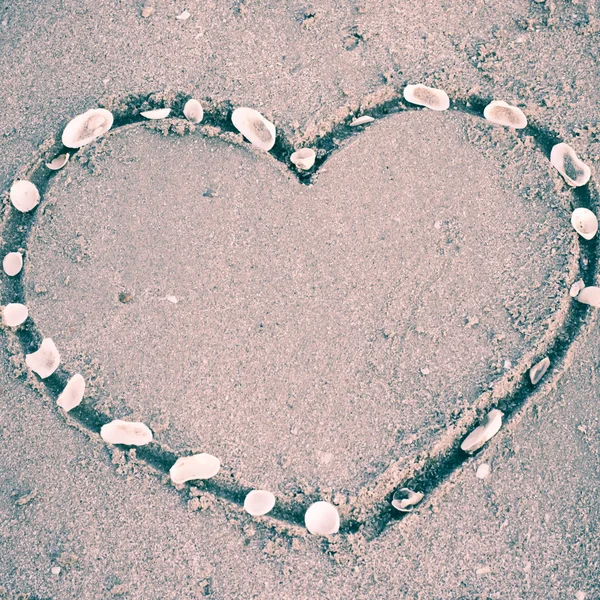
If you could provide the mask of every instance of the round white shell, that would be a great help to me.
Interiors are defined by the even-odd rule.
[[[77,116],[68,123],[63,132],[62,137],[62,141],[63,145],[69,148],[78,148],[88,144],[99,137],[105,134],[112,126],[114,118],[111,112],[105,109],[91,109]]]
[[[550,158],[551,164],[557,169],[568,185],[575,187],[582,186],[588,183],[591,176],[591,168],[578,158],[574,150],[567,143],[559,143],[552,147]]]
[[[24,213],[29,211],[39,204],[40,200],[40,195],[38,189],[32,182],[25,180],[18,180],[13,183],[10,192],[10,198],[11,202],[16,209]]]
[[[350,126],[354,127],[370,123],[376,120],[372,117],[367,115],[365,115],[354,119],[353,120],[350,124]]]
[[[231,119],[233,124],[247,140],[260,149],[265,151],[269,151],[275,143],[276,137],[276,131],[275,126],[257,111],[247,107],[241,107],[234,110]]]
[[[8,303],[3,310],[3,318],[6,325],[10,327],[16,327],[22,324],[28,318],[28,310],[25,305],[17,303]]]
[[[326,536],[334,534],[339,531],[340,521],[338,510],[330,503],[323,501],[319,501],[312,504],[307,510],[305,514],[305,523],[306,527],[311,534],[316,535]]]
[[[185,117],[192,123],[197,124],[201,122],[204,114],[203,109],[199,101],[195,99],[190,99],[185,104],[183,112]]]
[[[407,85],[404,90],[403,94],[405,99],[409,102],[417,105],[424,106],[433,110],[439,111],[443,111],[448,109],[450,105],[450,101],[448,95],[442,90],[426,86],[421,84],[415,85]]]
[[[70,157],[70,153],[65,153],[55,157],[53,160],[48,163],[46,163],[46,167],[51,170],[59,170],[63,168],[67,163]]]
[[[517,129],[525,128],[527,125],[527,120],[525,115],[518,107],[512,106],[503,101],[493,101],[484,108],[484,117],[491,122],[500,125]]]
[[[314,149],[310,148],[304,148],[297,150],[291,155],[290,160],[298,169],[303,170],[308,170],[314,165],[316,157],[316,153]]]
[[[600,287],[593,286],[589,286],[582,289],[576,298],[579,302],[590,305],[595,308],[600,308]]]
[[[115,420],[102,426],[100,434],[104,441],[111,444],[116,444],[140,446],[145,445],[152,441],[152,432],[144,423],[138,422],[130,422],[119,420]]]
[[[489,464],[485,463],[481,463],[478,467],[476,471],[476,477],[479,479],[484,479],[488,477],[491,471]]]
[[[4,256],[3,263],[3,269],[7,275],[11,276],[15,276],[21,271],[23,264],[23,258],[20,252],[11,252]]]
[[[542,378],[548,370],[550,366],[550,361],[549,357],[545,357],[533,366],[531,368],[529,372],[530,381],[535,386]]]
[[[492,409],[486,416],[482,424],[470,433],[461,444],[461,449],[466,452],[470,453],[474,452],[480,448],[496,434],[501,429],[503,413],[497,409]]]
[[[595,214],[587,208],[578,208],[573,211],[571,219],[571,223],[577,233],[587,240],[591,240],[596,234],[598,230],[598,220]]]
[[[80,404],[83,398],[85,390],[85,381],[82,375],[76,373],[68,382],[59,396],[57,400],[57,405],[67,412]]]
[[[251,516],[261,516],[270,512],[273,508],[275,504],[275,497],[271,492],[263,490],[252,490],[247,495],[244,502],[244,508]]]
[[[146,111],[139,113],[144,117],[151,120],[161,119],[166,118],[170,114],[171,110],[170,108],[165,108],[161,109],[157,109]]]
[[[203,453],[185,457],[180,457],[170,469],[170,476],[174,484],[180,484],[190,480],[197,480],[208,479],[216,475],[220,469],[220,463],[219,459],[209,454]]]
[[[26,365],[43,379],[47,378],[55,372],[60,363],[60,355],[52,339],[50,338],[45,338],[37,351],[26,355]]]

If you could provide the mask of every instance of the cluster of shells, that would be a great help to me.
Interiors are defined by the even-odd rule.
[[[113,115],[106,109],[96,108],[79,115],[69,122],[62,133],[62,143],[66,148],[76,150],[104,135],[113,125]],[[259,112],[249,107],[240,107],[233,111],[231,119],[236,129],[256,148],[268,152],[275,146],[277,128]],[[178,458],[168,472],[174,485],[181,485],[189,481],[206,480],[216,476],[221,467],[219,459],[206,452]],[[153,433],[145,423],[120,420],[114,420],[101,426],[100,436],[108,444],[142,446],[153,442]],[[578,158],[574,150],[564,142],[552,147],[550,161],[569,186],[584,186],[590,179],[590,168]],[[305,511],[305,524],[308,531],[315,535],[327,536],[339,532],[340,518],[337,508],[329,502],[316,501]],[[481,449],[502,427],[503,412],[493,408],[483,418],[480,425],[470,432],[461,443],[461,450],[471,455]],[[43,380],[50,377],[60,365],[60,354],[51,338],[45,338],[36,351],[26,355],[26,365]],[[407,102],[436,111],[444,111],[450,107],[450,99],[443,90],[419,84],[406,86],[403,96]],[[515,129],[527,127],[526,115],[518,108],[498,99],[486,105],[483,116],[492,123]],[[28,180],[17,180],[12,185],[9,196],[13,207],[20,212],[31,212],[40,202],[40,195],[36,186]],[[75,374],[69,380],[57,399],[57,405],[65,412],[73,410],[84,400],[85,380],[81,374]],[[274,507],[277,500],[271,491],[254,489],[245,496],[244,509],[252,516],[267,515]],[[590,240],[598,233],[597,216],[589,209],[581,207],[574,210],[571,217],[572,226],[583,239]],[[423,493],[403,487],[396,490],[391,499],[392,508],[400,512],[411,512],[423,497]],[[581,279],[570,288],[570,295],[582,303],[600,309],[600,287],[586,285]],[[3,307],[3,325],[14,329],[20,326],[29,318],[27,306],[17,303],[10,303]],[[316,151],[311,148],[299,148],[292,153],[289,160],[298,170],[307,171],[315,165]],[[23,268],[22,252],[15,250],[3,257],[3,271],[9,277],[17,277]],[[201,102],[191,98],[184,106],[183,116],[193,123],[201,123],[204,114]],[[529,369],[531,386],[537,385],[550,367],[550,357],[544,357]],[[68,162],[71,152],[62,152],[45,165],[50,170],[63,169]],[[172,111],[166,107],[141,112],[142,117],[153,120],[166,119]],[[375,120],[372,116],[364,115],[354,118],[349,124],[352,128],[367,125]],[[489,475],[489,465],[483,464],[477,470],[479,478]]]

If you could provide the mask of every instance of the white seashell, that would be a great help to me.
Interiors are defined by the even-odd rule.
[[[21,271],[23,264],[23,258],[20,252],[11,252],[4,256],[3,263],[3,268],[6,274],[10,276],[15,276]]]
[[[527,125],[527,120],[525,115],[519,108],[510,105],[503,101],[493,101],[484,108],[484,117],[491,122],[497,124],[517,129],[525,128]]]
[[[170,469],[170,476],[174,484],[180,484],[190,480],[199,480],[208,479],[216,475],[220,469],[220,463],[219,459],[209,454],[203,453],[185,457],[180,457]]]
[[[184,21],[188,19],[191,15],[190,11],[184,10],[182,13],[177,16],[176,17],[177,20],[181,20]]]
[[[580,291],[584,289],[585,285],[584,280],[580,279],[572,285],[569,292],[571,297],[575,298],[579,295]]]
[[[166,300],[173,304],[177,304],[178,302],[178,300],[176,296],[170,295],[165,296]]]
[[[10,192],[10,199],[14,207],[21,212],[25,213],[36,207],[40,201],[40,195],[38,189],[32,182],[25,180],[18,180],[13,183]]]
[[[306,527],[311,534],[316,535],[326,536],[334,534],[339,531],[340,521],[338,510],[333,505],[328,502],[323,501],[319,501],[312,504],[307,510],[305,514],[305,523]]]
[[[8,303],[3,310],[3,318],[6,325],[10,327],[16,327],[22,324],[28,318],[28,310],[25,305],[17,303]]]
[[[481,463],[478,467],[476,471],[476,477],[479,479],[484,479],[488,477],[491,471],[489,464],[485,463]]]
[[[493,409],[485,416],[483,423],[469,434],[461,444],[461,449],[466,452],[470,453],[474,452],[480,448],[496,434],[501,429],[503,413],[497,409]]]
[[[407,488],[400,488],[394,492],[391,503],[394,508],[402,512],[412,512],[414,506],[420,502],[423,498],[424,494],[419,492],[415,492]]]
[[[576,299],[580,302],[591,306],[595,308],[600,308],[600,287],[592,286],[588,286],[581,290]]]
[[[567,143],[559,143],[552,147],[550,158],[551,164],[557,169],[568,185],[576,187],[587,184],[591,176],[591,168],[578,158],[574,150]]]
[[[90,143],[97,138],[105,134],[112,126],[114,118],[111,112],[105,109],[91,109],[77,116],[68,123],[62,134],[62,141],[63,145],[69,148],[78,148]]]
[[[67,412],[79,405],[83,398],[85,390],[85,381],[82,375],[76,373],[68,382],[59,396],[57,400],[57,405]]]
[[[576,208],[572,214],[571,223],[577,233],[587,240],[591,240],[596,234],[598,230],[598,220],[595,214],[587,208]]]
[[[376,120],[372,117],[367,115],[365,115],[354,119],[350,124],[350,126],[354,127],[370,123]]]
[[[170,114],[171,110],[170,108],[164,108],[162,109],[157,109],[146,111],[141,112],[140,114],[147,119],[154,120],[166,118]]]
[[[55,372],[60,363],[60,355],[52,339],[50,338],[45,338],[37,351],[26,355],[26,365],[43,379],[47,378]]]
[[[275,143],[276,137],[276,131],[275,126],[257,111],[253,109],[245,107],[241,107],[234,110],[231,119],[233,124],[244,137],[254,145],[265,151],[269,151]]]
[[[70,153],[66,153],[56,156],[50,163],[46,163],[46,167],[51,170],[59,170],[63,168],[67,163],[70,157]]]
[[[140,446],[145,445],[151,442],[153,436],[151,431],[144,423],[138,422],[130,422],[119,420],[113,420],[113,421],[101,427],[100,434],[103,440],[110,444],[116,444]]]
[[[202,107],[199,101],[195,99],[191,99],[186,102],[183,111],[184,115],[191,123],[197,124],[201,122],[203,118],[204,112]]]
[[[426,86],[421,84],[415,85],[407,85],[403,93],[404,97],[408,102],[429,108],[433,110],[440,111],[447,110],[450,105],[450,101],[448,95],[442,90]]]
[[[303,170],[308,170],[314,165],[316,157],[316,153],[314,149],[308,148],[303,148],[292,153],[290,160],[298,169]]]
[[[275,497],[271,492],[263,490],[252,490],[247,495],[244,502],[244,508],[251,516],[261,516],[270,512],[273,508],[275,504]]]
[[[529,371],[529,375],[531,383],[535,385],[539,382],[548,370],[550,364],[550,360],[547,356],[531,367]]]

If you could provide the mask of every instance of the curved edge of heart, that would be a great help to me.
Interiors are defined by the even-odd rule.
[[[373,540],[390,525],[411,515],[391,507],[394,491],[403,488],[417,490],[425,496],[418,509],[435,508],[434,497],[455,483],[466,467],[489,453],[495,442],[489,442],[475,452],[461,450],[461,440],[495,408],[503,412],[505,429],[514,425],[523,415],[528,404],[539,401],[551,391],[571,363],[575,342],[586,335],[595,321],[597,311],[582,302],[574,302],[565,289],[565,300],[550,320],[547,332],[540,344],[525,355],[517,369],[497,381],[493,388],[481,394],[447,430],[434,446],[409,463],[394,462],[372,482],[363,488],[351,502],[336,506],[341,521],[337,534],[320,537],[325,544],[335,544],[348,535]],[[260,153],[290,169],[302,183],[311,183],[317,178],[319,169],[332,154],[371,122],[402,111],[427,109],[407,101],[400,91],[386,87],[362,100],[359,105],[338,111],[337,120],[320,123],[292,141],[280,134],[268,153],[253,147],[233,127],[231,119],[233,108],[229,102],[203,101],[204,116],[201,123],[195,125],[184,117],[184,106],[191,96],[183,93],[167,92],[108,97],[99,105],[113,113],[114,121],[110,136],[130,127],[146,127],[168,134],[197,134],[226,140]],[[335,504],[334,499],[318,493],[296,494],[292,497],[278,497],[272,510],[264,516],[252,517],[244,511],[244,500],[251,489],[239,482],[226,465],[215,477],[174,486],[186,501],[199,493],[210,494],[229,511],[253,519],[276,532],[286,535],[306,536],[305,513],[314,502],[326,500]],[[43,380],[26,366],[25,355],[38,349],[43,337],[29,315],[23,323],[15,327],[5,325],[3,329],[16,374],[55,404],[71,375],[62,366]],[[1,240],[3,252],[25,252],[35,210],[22,213],[11,205],[9,193],[5,190],[1,207],[3,228]],[[64,148],[59,135],[44,142],[28,165],[22,168],[15,179],[29,180],[36,185],[42,197],[49,182],[56,172],[45,165],[62,153],[80,151]],[[126,459],[145,466],[166,484],[173,484],[168,474],[178,457],[153,439],[147,444],[127,450]],[[578,251],[571,256],[569,268],[574,281],[584,277],[591,286],[598,278],[597,238],[587,242],[579,237]],[[93,438],[100,440],[100,429],[112,419],[95,409],[84,401],[68,412],[58,409],[70,425],[81,429]],[[557,133],[530,119],[522,130],[549,159],[552,147],[562,142]],[[592,179],[585,185],[571,188],[571,207],[598,208],[600,204],[596,183]],[[2,274],[2,304],[24,302],[25,294],[20,273],[11,277]],[[452,98],[450,109],[481,118],[491,99],[476,97]],[[290,162],[291,153],[304,146],[316,149],[316,163],[308,170],[297,170]],[[550,358],[550,366],[540,382],[531,377],[531,369],[544,357]],[[161,109],[171,107],[170,117],[150,120],[141,113]]]

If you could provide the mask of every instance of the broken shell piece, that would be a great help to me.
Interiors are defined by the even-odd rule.
[[[593,286],[589,286],[583,288],[578,295],[576,299],[580,302],[591,306],[595,308],[600,308],[600,287]]]
[[[584,289],[585,285],[584,280],[580,279],[572,285],[569,292],[571,297],[575,298],[579,295],[580,291]]]
[[[22,324],[28,318],[28,310],[25,305],[17,303],[8,303],[3,310],[3,318],[6,325],[10,327],[16,327]]]
[[[482,424],[472,431],[461,444],[461,449],[466,452],[472,453],[479,449],[497,433],[501,429],[503,413],[497,409],[492,409],[486,416]]]
[[[530,380],[533,385],[536,385],[546,373],[550,365],[550,360],[547,356],[536,364],[529,370],[529,374]]]
[[[199,101],[195,99],[191,99],[186,102],[183,111],[184,115],[191,123],[197,124],[201,122],[204,114],[203,109]]]
[[[374,121],[375,120],[373,117],[365,115],[354,119],[350,124],[350,126],[354,127],[370,123]]]
[[[416,504],[417,504],[424,498],[424,494],[419,492],[415,492],[407,488],[400,488],[394,492],[391,503],[394,508],[402,512],[411,512]]]
[[[519,108],[510,105],[503,101],[493,101],[484,108],[484,117],[491,122],[497,124],[517,129],[525,128],[527,125],[527,120],[525,115]]]
[[[48,163],[46,163],[46,167],[51,170],[59,170],[63,168],[67,163],[70,157],[70,153],[65,153],[57,156],[53,160]]]
[[[596,234],[598,230],[598,220],[595,214],[587,208],[578,208],[573,211],[571,219],[571,223],[577,233],[587,240],[591,240]]]
[[[166,118],[170,114],[171,110],[170,108],[165,108],[161,109],[157,109],[146,111],[139,113],[144,117],[151,120],[161,119]]]
[[[290,158],[291,162],[300,170],[308,170],[314,165],[316,157],[316,153],[314,149],[308,148],[304,148],[295,151]]]
[[[142,8],[141,15],[143,18],[147,18],[153,13],[154,9],[151,5],[147,4],[145,4]]]
[[[100,431],[100,435],[104,441],[110,444],[117,444],[139,446],[146,445],[152,441],[152,432],[144,423],[138,422],[130,422],[119,420],[114,420],[107,424],[103,425]]]
[[[12,184],[10,191],[10,200],[14,207],[21,212],[25,213],[35,208],[40,201],[40,195],[38,189],[32,182],[25,180],[17,180]]]
[[[23,264],[23,259],[21,253],[17,252],[10,252],[4,257],[3,262],[3,268],[6,274],[10,276],[15,276],[21,271]]]
[[[177,16],[176,17],[177,20],[181,20],[184,21],[188,19],[191,15],[191,14],[188,10],[184,10],[182,13]]]
[[[105,109],[91,109],[77,116],[68,123],[62,134],[62,143],[69,148],[78,148],[87,144],[106,133],[112,127],[113,121],[113,116],[111,112]]]
[[[82,375],[76,374],[70,379],[57,399],[57,405],[67,412],[79,405],[83,398],[85,390],[85,381]]]
[[[305,523],[306,527],[311,534],[316,535],[326,536],[334,534],[339,531],[340,521],[338,510],[333,505],[328,502],[323,501],[319,501],[312,504],[307,510],[305,514]]]
[[[202,453],[186,457],[179,458],[171,468],[170,473],[171,480],[176,484],[181,484],[190,480],[199,480],[208,479],[217,474],[220,469],[220,463],[219,459],[209,454]]]
[[[479,479],[484,479],[488,477],[491,471],[489,464],[485,463],[481,463],[478,467],[476,471],[476,477]]]
[[[253,109],[245,107],[241,107],[234,110],[231,119],[233,124],[244,137],[254,145],[265,151],[269,151],[275,143],[276,135],[275,125],[266,119],[257,111]]]
[[[568,185],[576,187],[585,185],[589,180],[591,176],[591,168],[578,158],[573,148],[564,142],[554,145],[551,151],[550,160],[551,164],[557,169]]]
[[[50,338],[45,338],[36,352],[26,355],[26,365],[43,379],[45,379],[54,373],[60,364],[60,355],[52,339]]]
[[[263,490],[252,490],[247,495],[244,502],[244,508],[251,516],[261,516],[270,512],[275,504],[275,497],[271,492]]]
[[[405,88],[403,93],[404,97],[408,102],[429,108],[438,111],[448,110],[450,103],[448,95],[442,90],[426,86],[421,84],[415,85],[407,85]]]

